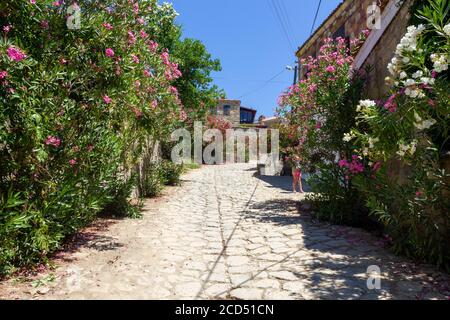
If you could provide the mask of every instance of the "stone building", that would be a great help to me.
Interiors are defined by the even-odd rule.
[[[387,65],[393,57],[397,45],[405,33],[410,16],[409,9],[414,0],[344,0],[330,15],[315,32],[298,50],[296,54],[300,60],[309,56],[317,56],[324,39],[341,37],[347,39],[350,47],[351,40],[358,38],[362,31],[371,28],[369,36],[355,57],[354,68],[356,70],[370,66],[372,70],[369,75],[366,96],[373,99],[379,99],[386,93],[387,87],[384,80],[388,75]],[[308,71],[306,67],[300,66],[300,78],[304,78]]]
[[[211,115],[215,116],[222,119],[229,121],[234,127],[238,127],[242,124],[254,124],[257,111],[253,109],[242,106],[240,100],[219,99],[216,107],[211,110]]]

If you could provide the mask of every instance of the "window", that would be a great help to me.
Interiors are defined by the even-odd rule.
[[[250,111],[241,109],[240,116],[240,122],[244,124],[252,124],[254,121],[254,113]]]
[[[230,116],[231,114],[231,106],[227,105],[226,104],[223,108],[223,115],[226,116]]]

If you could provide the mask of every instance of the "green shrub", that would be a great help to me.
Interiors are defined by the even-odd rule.
[[[183,165],[175,164],[170,161],[166,160],[161,163],[162,178],[165,184],[171,186],[175,186],[180,184],[180,179],[181,175],[183,172]]]
[[[60,247],[64,238],[93,220],[100,211],[118,213],[123,211],[134,216],[136,210],[127,203],[133,181],[123,178],[124,173],[131,170],[141,158],[145,141],[150,136],[164,139],[182,120],[182,112],[176,90],[171,83],[180,76],[177,65],[171,61],[168,53],[152,39],[154,31],[173,23],[175,13],[169,5],[160,6],[153,0],[136,2],[125,0],[79,1],[82,16],[81,29],[69,30],[66,25],[66,17],[69,1],[55,1],[1,0],[0,8],[0,140],[0,274],[41,260]]]
[[[140,186],[139,184],[140,195],[143,197],[155,197],[160,195],[164,187],[164,180],[162,172],[162,166],[160,162],[153,162],[146,165],[143,171],[143,175],[140,179]]]
[[[350,225],[370,229],[377,227],[376,223],[368,217],[368,211],[365,205],[364,199],[362,195],[352,183],[352,182],[346,179],[346,173],[340,168],[332,164],[321,167],[320,173],[313,174],[308,180],[313,192],[313,194],[307,196],[307,200],[312,206],[313,212],[316,217],[321,220],[329,221],[333,223]]]

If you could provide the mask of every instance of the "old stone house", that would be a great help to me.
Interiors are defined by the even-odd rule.
[[[344,0],[329,16],[297,51],[296,56],[300,60],[309,56],[317,56],[324,39],[341,37],[346,39],[351,47],[351,40],[357,39],[363,31],[369,29],[370,33],[367,39],[357,54],[353,66],[355,70],[370,66],[372,70],[369,75],[366,96],[373,99],[379,99],[388,91],[384,80],[388,75],[387,65],[393,57],[397,45],[405,33],[410,19],[409,9],[412,4],[413,0]],[[304,78],[309,70],[300,65],[300,78]]]
[[[227,120],[231,123],[233,127],[238,127],[243,124],[254,124],[257,111],[251,108],[246,107],[242,106],[240,100],[219,99],[216,107],[211,110],[210,114],[221,119]]]

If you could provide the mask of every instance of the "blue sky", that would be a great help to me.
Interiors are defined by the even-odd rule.
[[[269,116],[273,115],[276,105],[276,101],[280,93],[293,83],[294,73],[285,69],[286,65],[295,65],[295,51],[309,36],[319,0],[172,0],[173,5],[180,15],[177,19],[178,23],[182,25],[184,36],[201,40],[207,47],[209,52],[216,58],[221,60],[223,71],[214,75],[215,83],[226,91],[228,98],[233,99],[242,99],[242,105],[258,109],[258,117],[262,114]],[[323,0],[316,24],[316,28],[337,7],[341,0]],[[286,26],[286,32],[291,40],[291,45],[278,21],[274,4]],[[271,83],[266,81],[280,73]]]

